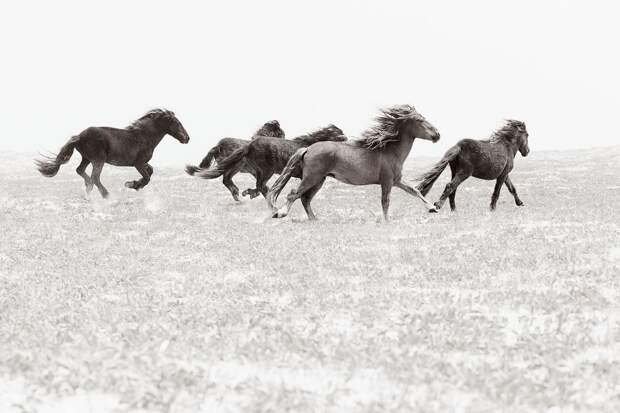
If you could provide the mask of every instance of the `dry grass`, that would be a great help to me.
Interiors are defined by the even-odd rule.
[[[3,154],[0,175],[0,412],[122,411],[203,412],[224,411],[541,411],[620,411],[620,211],[620,149],[535,154],[529,159],[519,159],[512,179],[527,206],[517,209],[504,187],[496,213],[487,212],[493,183],[471,180],[457,194],[458,213],[427,214],[421,204],[403,192],[392,192],[392,223],[380,223],[379,187],[357,188],[329,181],[313,203],[320,222],[308,223],[300,204],[295,206],[291,219],[271,220],[261,198],[236,205],[221,183],[191,179],[178,170],[157,170],[149,188],[139,193],[121,190],[124,181],[137,176],[136,171],[107,167],[102,178],[112,193],[111,201],[83,198],[81,180],[73,171],[76,158],[51,180],[38,176],[26,159]],[[405,174],[412,177],[430,164],[423,159]],[[436,199],[447,178],[446,173],[430,194]],[[252,181],[241,178],[242,189]]]

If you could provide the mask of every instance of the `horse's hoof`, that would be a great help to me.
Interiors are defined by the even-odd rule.
[[[244,196],[244,197],[248,195],[249,194],[249,190],[247,189],[242,192],[242,196]]]
[[[286,217],[287,214],[278,210],[272,214],[272,218],[282,218]]]
[[[132,181],[128,181],[124,183],[125,187],[133,189],[135,188],[135,183]]]
[[[250,199],[253,199],[257,197],[258,195],[258,193],[253,193],[251,194],[250,195]]]
[[[525,205],[524,204],[523,202],[518,202],[520,203],[515,204],[520,207]]]
[[[427,211],[430,213],[438,213],[438,209],[436,208],[432,208]]]

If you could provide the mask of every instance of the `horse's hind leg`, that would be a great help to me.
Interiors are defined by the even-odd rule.
[[[276,211],[273,215],[274,218],[282,218],[287,216],[293,204],[296,200],[300,198],[308,191],[320,183],[325,179],[325,175],[313,176],[304,173],[304,177],[301,182],[297,189],[293,189],[287,197],[287,201],[285,205]]]
[[[516,190],[515,186],[513,185],[509,176],[506,176],[505,183],[505,184],[510,192],[513,196],[516,204],[518,206],[523,206],[524,204],[519,197]]]
[[[451,182],[447,184],[439,200],[435,204],[436,208],[440,210],[448,197],[455,192],[459,185],[470,176],[470,174],[462,170],[456,172],[455,176],[452,178]]]
[[[87,158],[83,157],[82,156],[82,161],[76,169],[77,174],[81,176],[84,180],[87,193],[91,192],[93,188],[93,182],[92,180],[85,171],[90,162]]]
[[[235,201],[240,202],[239,195],[239,189],[232,180],[232,175],[226,172],[223,176],[223,183],[227,188],[230,192],[232,196]]]
[[[100,177],[104,163],[103,161],[94,161],[92,171],[91,178],[94,184],[98,189],[100,193],[103,198],[107,198],[109,194],[108,190],[101,184]]]
[[[451,211],[455,211],[456,209],[455,197],[456,193],[456,188],[449,196],[449,203]],[[451,171],[451,179],[453,179],[456,173],[456,167],[451,164],[450,163]]]
[[[406,184],[401,181],[395,182],[395,186],[414,196],[419,198],[422,200],[429,210],[429,212],[437,212],[436,207],[429,201],[423,196],[419,190],[410,186]]]
[[[316,220],[316,217],[311,207],[311,202],[313,198],[316,194],[321,188],[325,181],[324,177],[323,180],[318,184],[311,188],[301,196],[301,201],[303,205],[309,219],[312,220]]]

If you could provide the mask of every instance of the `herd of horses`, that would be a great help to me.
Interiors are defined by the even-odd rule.
[[[285,134],[277,120],[266,122],[249,140],[230,138],[221,139],[207,154],[198,166],[186,166],[185,171],[190,175],[206,179],[221,178],[235,200],[239,202],[239,190],[232,179],[238,172],[249,173],[256,178],[256,187],[243,191],[242,195],[252,198],[263,195],[275,218],[285,217],[296,200],[300,199],[309,219],[317,219],[311,207],[312,200],[328,176],[351,185],[380,185],[383,214],[387,221],[391,189],[397,187],[420,199],[430,212],[438,212],[448,198],[452,210],[456,209],[455,198],[457,187],[469,177],[496,181],[490,207],[494,210],[502,187],[505,184],[519,207],[523,205],[509,176],[517,151],[524,157],[529,154],[528,133],[524,123],[517,120],[508,120],[486,140],[463,139],[449,149],[435,166],[417,179],[421,182],[415,188],[403,182],[402,168],[415,139],[437,142],[441,138],[437,129],[410,105],[398,105],[381,109],[374,125],[362,133],[361,138],[349,140],[340,128],[332,125],[293,139],[285,139]],[[170,135],[185,145],[190,141],[189,135],[174,113],[164,109],[153,109],[124,129],[105,127],[90,127],[70,138],[57,155],[35,161],[40,173],[48,177],[55,177],[61,165],[68,162],[76,149],[83,157],[76,171],[83,179],[88,193],[95,185],[104,199],[109,193],[101,182],[100,175],[105,163],[120,166],[134,166],[141,175],[141,179],[124,183],[126,187],[138,190],[149,184],[154,168],[149,164],[155,148],[166,135]],[[425,197],[439,176],[449,164],[453,176],[437,202],[431,203]],[[291,177],[301,178],[300,184],[287,195],[285,204],[279,208],[275,206],[279,195]],[[267,183],[274,174],[280,175],[270,189]],[[86,169],[92,162],[92,171],[89,177]]]

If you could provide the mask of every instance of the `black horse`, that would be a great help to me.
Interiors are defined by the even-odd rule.
[[[213,179],[223,175],[233,176],[241,170],[242,166],[247,164],[255,171],[256,183],[256,189],[247,189],[243,192],[244,196],[249,195],[253,198],[261,194],[265,197],[269,188],[265,185],[273,175],[281,173],[290,157],[300,148],[307,147],[317,142],[326,141],[342,142],[347,140],[341,129],[333,125],[330,125],[307,135],[303,135],[290,140],[266,137],[259,137],[246,146],[235,150],[230,156],[223,160],[213,169],[196,169],[190,166],[186,168],[186,173],[206,179]]]
[[[207,154],[200,163],[199,166],[187,165],[186,170],[196,172],[200,170],[209,168],[214,160],[218,163],[232,154],[236,150],[249,144],[250,140],[234,138],[222,138]],[[281,128],[278,120],[273,120],[266,123],[259,129],[255,132],[251,139],[251,141],[263,136],[278,138],[285,138],[285,133]],[[223,179],[223,183],[231,193],[235,201],[239,201],[239,189],[232,180],[231,174],[224,174]],[[255,176],[255,170],[245,163],[241,168],[239,172],[249,173]]]
[[[167,133],[182,143],[187,144],[190,139],[185,129],[173,112],[163,109],[155,109],[148,112],[143,116],[124,129],[120,129],[108,127],[90,127],[70,139],[61,149],[57,156],[35,161],[39,172],[48,178],[56,175],[61,165],[67,163],[71,157],[75,148],[82,156],[82,161],[75,171],[84,179],[87,192],[90,192],[95,184],[104,198],[108,197],[108,190],[101,184],[100,175],[105,162],[117,166],[134,166],[142,176],[141,180],[125,182],[125,186],[137,190],[141,189],[148,184],[154,169],[148,163],[152,156],[155,148]],[[85,171],[90,163],[94,164],[90,178]]]
[[[423,195],[427,194],[444,169],[449,163],[452,174],[452,179],[435,205],[437,209],[441,209],[447,197],[449,198],[451,210],[456,210],[455,197],[457,187],[470,176],[487,180],[496,180],[490,206],[491,211],[495,209],[502,185],[505,184],[513,196],[517,206],[523,206],[515,188],[510,179],[509,174],[513,168],[515,156],[518,150],[524,157],[529,154],[528,133],[523,122],[516,120],[508,120],[504,126],[493,133],[488,140],[463,139],[447,151],[442,159],[428,172],[417,179],[423,181],[416,187]]]

